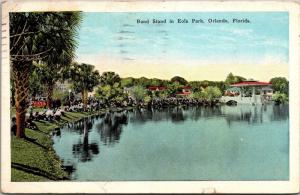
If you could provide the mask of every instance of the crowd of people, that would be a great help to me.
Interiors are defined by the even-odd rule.
[[[188,98],[183,97],[179,98],[174,97],[164,98],[153,98],[148,102],[137,102],[134,98],[128,97],[122,100],[104,100],[100,101],[90,97],[87,102],[87,106],[85,107],[81,99],[75,99],[63,105],[59,103],[55,102],[51,108],[43,108],[38,111],[34,111],[33,106],[35,105],[31,104],[25,116],[25,127],[32,129],[37,129],[36,125],[33,121],[49,121],[60,120],[62,116],[65,116],[65,112],[93,112],[98,111],[101,109],[134,107],[147,109],[160,109],[172,106],[207,105],[215,105],[219,103],[218,100],[210,101]],[[15,134],[16,124],[16,119],[14,116],[12,119],[12,130]]]

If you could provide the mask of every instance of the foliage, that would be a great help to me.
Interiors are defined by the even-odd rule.
[[[172,96],[173,95],[177,92],[184,86],[178,82],[173,82],[171,83],[167,86],[167,90],[168,94]]]
[[[162,84],[162,80],[156,78],[152,78],[151,80],[150,78],[150,86],[161,86]]]
[[[288,97],[285,93],[275,92],[277,93],[273,94],[272,99],[274,101],[277,103],[284,103],[288,101]]]
[[[132,87],[134,84],[134,78],[130,77],[126,78],[121,79],[121,86],[124,87]]]
[[[31,73],[29,79],[29,87],[31,97],[42,96],[43,93],[44,95],[45,88],[41,81],[41,77],[39,71],[37,67],[33,67],[31,71]]]
[[[66,91],[62,91],[57,89],[54,89],[53,94],[53,98],[57,100],[61,100],[62,101],[62,105],[63,104],[68,101],[69,95],[70,94]]]
[[[164,99],[168,97],[169,95],[167,91],[165,90],[160,92],[159,91],[158,96],[159,98]]]
[[[110,100],[114,99],[119,101],[123,100],[125,95],[123,92],[123,91],[122,81],[118,74],[117,74],[113,72],[103,72],[100,78],[100,85],[97,89],[96,92],[95,97],[99,99]],[[125,83],[123,83],[123,84],[127,84]]]
[[[100,84],[103,85],[110,85],[112,86],[116,83],[120,83],[121,81],[121,77],[120,79],[119,75],[114,72],[103,72],[100,78]]]
[[[145,77],[140,77],[142,78],[135,79],[134,84],[136,86],[141,86],[145,87],[150,86],[150,79],[149,79]]]
[[[18,62],[28,61],[27,62],[37,61],[50,62],[54,64],[57,64],[63,61],[68,64],[74,57],[74,52],[76,45],[75,37],[77,36],[77,31],[79,24],[81,21],[81,16],[80,12],[34,12],[30,13],[21,12],[17,13],[10,13],[10,49],[12,64],[17,66]]]
[[[205,98],[204,95],[205,95],[202,91],[199,91],[195,92],[190,96],[195,99],[200,99],[200,100]]]
[[[143,99],[144,104],[145,103],[149,103],[152,99],[149,95],[146,95]]]
[[[280,93],[283,93],[287,95],[289,94],[289,84],[288,80],[284,77],[275,77],[271,79],[270,82],[271,83],[274,90]]]
[[[234,75],[230,72],[226,78],[225,83],[227,85],[229,85],[240,82],[247,80],[243,77]]]
[[[123,99],[124,94],[123,93],[123,88],[121,88],[120,83],[116,83],[112,86],[113,85],[102,85],[97,88],[95,96],[98,99],[110,100],[114,99],[119,100]]]
[[[12,76],[14,83],[16,113],[17,125],[17,137],[25,137],[25,114],[29,104],[30,75],[33,62],[36,62],[54,65],[51,70],[55,68],[71,62],[75,55],[77,29],[81,20],[81,14],[78,12],[21,12],[17,13],[10,13],[9,17],[10,23],[10,56],[12,72]]]
[[[222,91],[224,91],[226,88],[225,82],[223,81],[211,81],[206,80],[202,81],[193,81],[189,82],[189,84],[192,88],[193,93],[194,92],[198,92],[202,90],[203,89],[204,89],[209,86],[213,86],[217,87]]]
[[[205,99],[211,101],[214,99],[219,98],[223,95],[222,94],[221,90],[217,87],[208,86],[208,87],[204,89],[200,92],[199,91],[194,93],[193,93],[192,97],[196,99]]]
[[[216,98],[220,98],[222,95],[222,93],[218,87],[212,87],[211,86],[207,87],[204,91],[205,94],[206,92],[207,99],[211,100]]]
[[[137,102],[142,102],[147,95],[147,93],[146,89],[142,86],[134,86],[132,92],[133,97],[134,97]]]
[[[73,83],[74,90],[77,92],[83,92],[84,90],[88,91],[92,91],[94,87],[98,85],[100,81],[100,75],[98,71],[99,70],[94,70],[94,66],[92,65],[82,63],[84,64],[81,64],[73,63],[70,68],[70,78]]]
[[[171,78],[171,81],[172,83],[177,82],[182,85],[186,85],[188,83],[187,80],[182,77],[178,76],[175,76]]]

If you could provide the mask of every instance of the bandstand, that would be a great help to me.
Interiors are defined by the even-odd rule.
[[[238,89],[239,91],[238,95],[226,96],[222,96],[220,101],[224,103],[233,102],[239,104],[263,104],[271,100],[271,97],[273,92],[271,88],[271,83],[267,82],[261,82],[257,81],[250,79],[252,80],[248,80],[230,85],[230,87],[233,87]]]

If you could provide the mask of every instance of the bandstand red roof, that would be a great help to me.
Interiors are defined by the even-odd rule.
[[[235,87],[250,86],[269,86],[272,84],[268,82],[251,81],[244,81],[242,82],[236,83],[229,86]]]

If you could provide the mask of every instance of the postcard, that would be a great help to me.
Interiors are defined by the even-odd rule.
[[[300,7],[296,2],[261,1],[257,2],[243,1],[141,1],[59,1],[16,0],[2,2],[1,99],[1,191],[8,193],[295,193],[299,192],[299,129],[300,65],[299,61]]]

